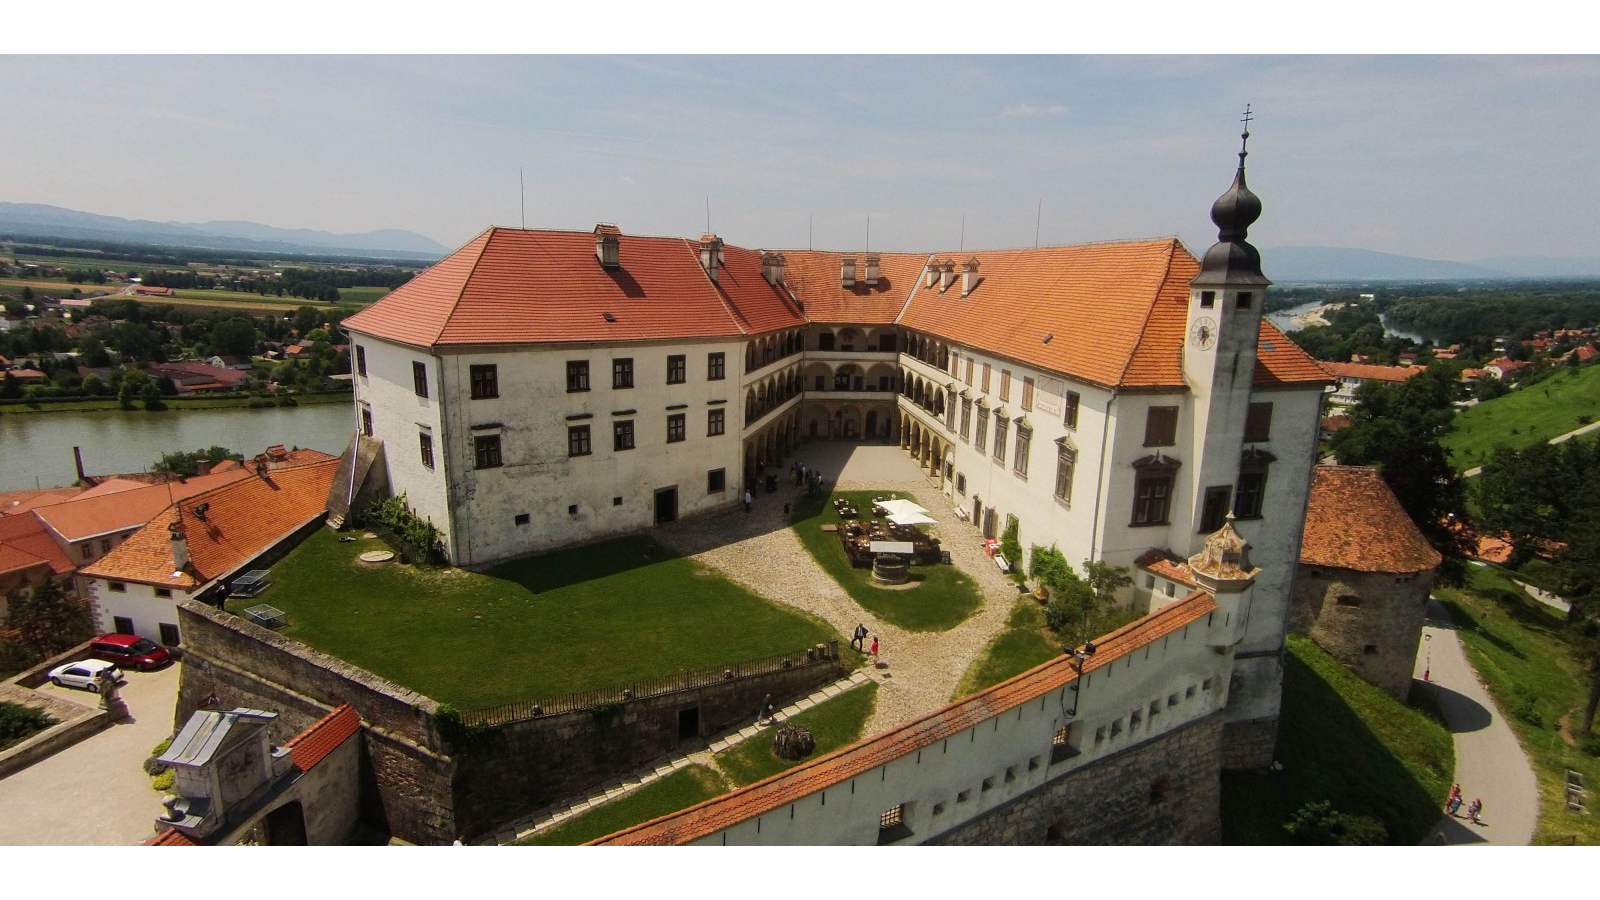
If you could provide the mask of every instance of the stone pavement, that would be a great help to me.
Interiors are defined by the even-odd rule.
[[[1430,599],[1414,677],[1429,682],[1454,738],[1456,761],[1455,781],[1461,785],[1464,801],[1457,817],[1443,816],[1424,844],[1480,844],[1524,846],[1531,843],[1538,821],[1538,790],[1533,771],[1515,736],[1469,663],[1446,611],[1438,601]],[[1481,824],[1475,826],[1466,820],[1466,808],[1474,798],[1482,798],[1484,807]],[[1437,798],[1442,811],[1445,797]]]
[[[120,695],[129,708],[130,718],[108,727],[83,740],[0,781],[0,846],[133,845],[154,834],[154,818],[161,813],[160,795],[151,788],[151,780],[140,767],[154,746],[174,734],[173,718],[181,665],[176,663],[154,673],[128,672]],[[89,692],[46,685],[37,690],[89,706],[98,706],[98,696]]]

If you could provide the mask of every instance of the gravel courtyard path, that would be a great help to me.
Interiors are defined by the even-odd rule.
[[[812,559],[790,529],[782,507],[801,493],[786,481],[787,465],[782,468],[778,493],[757,493],[752,513],[738,508],[657,528],[654,537],[677,552],[696,559],[756,593],[820,616],[841,633],[841,652],[853,653],[847,638],[860,622],[880,639],[880,667],[871,673],[881,686],[874,712],[864,733],[873,735],[947,704],[971,661],[1003,627],[1019,592],[982,551],[978,528],[954,518],[949,502],[900,449],[890,446],[823,442],[807,445],[796,455],[800,461],[821,471],[832,489],[871,489],[913,494],[939,522],[934,531],[958,567],[974,579],[986,597],[983,607],[965,622],[946,632],[910,633],[877,619],[857,604]]]

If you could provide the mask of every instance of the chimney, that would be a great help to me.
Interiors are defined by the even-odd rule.
[[[597,257],[604,270],[614,270],[619,268],[620,229],[616,225],[608,223],[598,223],[594,231]]]
[[[841,286],[844,288],[854,288],[856,277],[856,260],[854,256],[844,256],[841,261]]]
[[[930,259],[927,263],[924,271],[926,288],[931,288],[935,285],[938,275],[938,261]]]
[[[716,282],[718,277],[718,270],[723,261],[721,240],[714,233],[704,233],[700,239],[700,262],[711,281]]]
[[[181,521],[169,524],[169,534],[174,564],[174,571],[181,571],[187,568],[190,562],[186,539],[185,528]]]
[[[880,256],[876,254],[868,254],[865,258],[865,282],[870,287],[876,287],[879,279],[880,263]]]
[[[73,449],[77,477],[80,484],[86,482],[86,474],[82,463],[81,450],[79,446],[74,446]]]
[[[774,287],[781,285],[784,280],[786,260],[783,254],[776,252],[763,252],[761,259],[763,277]]]
[[[969,296],[980,280],[978,275],[979,261],[974,257],[968,259],[963,265],[962,292],[963,297]]]
[[[954,279],[954,263],[948,257],[939,262],[939,288],[941,292],[947,291]]]

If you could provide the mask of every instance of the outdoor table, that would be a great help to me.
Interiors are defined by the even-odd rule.
[[[870,542],[869,550],[874,553],[889,553],[910,555],[914,552],[914,545],[910,542],[904,542],[875,540]]]

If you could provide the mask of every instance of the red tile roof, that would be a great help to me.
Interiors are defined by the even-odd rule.
[[[83,492],[83,488],[75,487],[56,488],[5,492],[0,492],[0,516],[23,513],[37,506],[51,504],[73,498]]]
[[[173,827],[169,827],[156,835],[142,842],[141,846],[179,846],[192,847],[201,846]]]
[[[265,479],[244,470],[234,470],[234,482],[173,504],[110,553],[80,573],[86,577],[146,583],[189,590],[231,572],[324,511],[338,459],[270,471]],[[183,521],[191,565],[176,574],[168,526]],[[203,520],[195,511],[203,503],[207,506]]]
[[[1172,581],[1194,587],[1196,583],[1187,560],[1158,549],[1150,549],[1135,560],[1135,566]]]
[[[1442,556],[1430,545],[1406,513],[1376,469],[1356,466],[1318,466],[1314,467],[1303,537],[1300,562],[1305,565],[1336,567],[1362,572],[1411,573],[1431,570],[1440,564]]]
[[[668,845],[689,843],[832,786],[966,730],[1074,681],[1078,677],[1068,657],[1060,656],[1018,676],[877,735],[734,792],[591,842],[596,845]],[[1217,608],[1209,594],[1198,593],[1147,616],[1097,641],[1097,652],[1085,663],[1085,671],[1094,671],[1203,618]]]
[[[33,512],[0,517],[0,574],[29,569],[42,564],[48,564],[53,574],[58,576],[70,573],[76,568],[49,533],[44,523]]]
[[[880,254],[879,282],[870,288],[865,281],[864,253],[856,254],[828,251],[782,250],[786,263],[784,281],[792,293],[804,303],[806,317],[815,323],[891,324],[900,316],[930,257],[926,254]],[[841,278],[841,262],[847,255],[856,259],[856,278],[853,288],[843,288]]]
[[[129,530],[144,525],[173,502],[247,477],[247,472],[233,471],[150,485],[114,479],[64,502],[36,508],[37,515],[66,541],[72,542],[95,536]]]
[[[308,771],[344,742],[359,731],[361,722],[359,715],[353,707],[346,703],[336,708],[310,727],[285,743],[282,747],[289,750],[294,767],[301,772]]]
[[[1402,382],[1420,373],[1425,369],[1418,367],[1386,366],[1373,364],[1328,362],[1324,361],[1320,365],[1335,377],[1346,377],[1389,382]]]
[[[769,285],[761,275],[759,253],[726,245],[715,283],[699,264],[699,243],[682,239],[622,235],[616,271],[604,269],[595,255],[594,233],[491,228],[450,256],[343,323],[352,330],[416,346],[643,340],[750,334],[803,325],[805,320],[784,290]]]
[[[1253,384],[1258,387],[1267,387],[1284,384],[1334,383],[1335,379],[1327,368],[1330,364],[1316,360],[1289,339],[1269,320],[1263,318],[1261,322]]]

